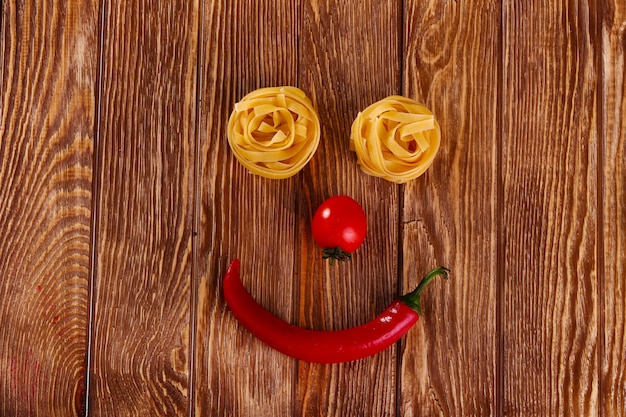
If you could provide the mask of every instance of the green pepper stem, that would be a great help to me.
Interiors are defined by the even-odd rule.
[[[421,303],[420,296],[422,292],[429,283],[436,277],[440,275],[443,275],[445,279],[449,278],[448,274],[450,270],[442,266],[441,266],[433,269],[427,273],[418,285],[413,291],[406,294],[400,297],[400,300],[414,310],[421,316]]]

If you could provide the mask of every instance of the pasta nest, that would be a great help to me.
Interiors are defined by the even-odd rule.
[[[440,145],[441,135],[440,128],[431,111],[423,105],[411,99],[400,96],[390,96],[371,105],[358,114],[352,126],[350,141],[350,149],[356,153],[358,162],[363,171],[371,175],[383,178],[393,182],[402,183],[418,177],[424,173],[432,163]]]
[[[248,94],[235,104],[234,109],[229,119],[227,133],[229,145],[238,161],[252,173],[272,179],[283,179],[295,175],[307,164],[314,154],[319,144],[321,130],[318,116],[309,99],[303,91],[295,87],[285,86],[258,89]]]

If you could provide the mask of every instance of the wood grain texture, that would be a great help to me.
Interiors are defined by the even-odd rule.
[[[568,1],[542,1],[522,6],[513,2],[504,5],[504,87],[504,243],[505,247],[504,302],[505,414],[512,415],[588,416],[597,414],[599,405],[598,386],[598,279],[596,267],[597,221],[597,129],[596,98],[597,72],[595,66],[597,52],[591,38],[595,34],[588,4]]]
[[[249,92],[258,88],[298,84],[298,42],[300,26],[298,3],[288,1],[255,2],[203,2],[201,33],[202,71],[200,119],[201,168],[198,194],[200,202],[197,257],[196,381],[195,416],[273,416],[290,415],[293,405],[293,385],[295,377],[295,361],[269,348],[256,339],[237,323],[226,306],[221,292],[221,280],[228,263],[236,257],[242,261],[242,281],[254,297],[265,307],[285,320],[293,322],[295,281],[294,274],[294,254],[296,230],[295,205],[299,176],[283,180],[271,180],[250,174],[237,162],[227,143],[226,126],[235,103]]]
[[[576,1],[418,0],[361,1],[87,0],[79,1],[0,1],[0,416],[7,416],[439,416],[626,416],[626,72],[626,7],[623,0]],[[398,295],[412,289],[427,270],[440,263],[452,269],[451,280],[433,283],[423,296],[423,317],[401,342],[381,354],[353,363],[326,366],[298,362],[263,345],[238,324],[224,305],[220,280],[230,260],[241,258],[243,283],[263,306],[289,322],[316,329],[344,328],[368,322]],[[319,151],[301,173],[287,180],[270,180],[251,175],[236,161],[226,142],[226,123],[236,101],[255,88],[293,84],[308,93],[318,111],[323,127]],[[443,130],[441,151],[424,176],[400,186],[364,174],[347,148],[351,124],[359,111],[392,93],[419,99],[433,110]],[[312,238],[310,220],[320,202],[337,193],[350,195],[362,204],[369,218],[369,236],[350,262],[327,266]]]
[[[604,201],[602,232],[604,240],[602,264],[605,282],[604,292],[599,294],[604,300],[604,333],[602,342],[604,347],[602,367],[602,416],[626,416],[626,326],[624,318],[626,315],[626,188],[626,119],[626,35],[626,4],[621,1],[607,1],[603,3],[602,24],[602,100],[600,107],[602,114],[601,133],[603,140],[601,167],[604,184],[601,201]]]
[[[423,2],[409,1],[405,10],[404,94],[426,104],[434,113],[442,128],[442,145],[433,165],[422,177],[408,183],[404,189],[402,223],[404,260],[403,267],[403,287],[405,293],[414,288],[424,274],[437,265],[444,265],[451,269],[451,281],[432,283],[423,298],[423,318],[414,331],[408,334],[401,353],[401,392],[399,412],[403,416],[482,416],[497,415],[496,368],[498,359],[496,329],[498,235],[499,133],[498,79],[500,71],[499,31],[500,3],[496,1]]]
[[[299,265],[298,324],[305,327],[320,329],[338,329],[361,324],[372,319],[394,299],[398,290],[398,186],[381,179],[368,176],[358,168],[355,155],[348,150],[351,124],[359,111],[376,101],[400,91],[400,2],[359,2],[311,1],[302,4],[303,23],[300,48],[300,83],[312,96],[318,108],[322,127],[321,143],[315,156],[303,173],[298,198],[298,210],[300,249],[297,259]],[[396,351],[394,347],[373,357],[347,364],[329,365],[299,363],[295,415],[318,416],[370,415],[384,416],[396,415]],[[310,221],[317,207],[327,198],[341,194],[349,195],[362,205],[368,217],[368,234],[364,245],[357,250],[349,263],[330,266],[320,259],[320,250],[312,239]]]
[[[83,413],[90,257],[91,198],[95,103],[94,92],[97,69],[97,2],[89,1],[73,4],[45,1],[3,2],[0,29],[0,190],[0,323],[0,416],[79,416]]]
[[[185,416],[189,414],[190,310],[192,279],[192,231],[194,208],[196,78],[198,3],[186,1],[140,1],[136,2],[112,1],[106,3],[101,84],[101,117],[99,121],[99,178],[96,245],[97,255],[94,302],[91,380],[89,395],[89,413],[94,416],[143,416],[154,415]]]

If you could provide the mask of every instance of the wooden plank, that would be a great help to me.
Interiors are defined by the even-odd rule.
[[[95,97],[95,82],[97,71],[98,1],[86,1],[71,4],[64,2],[19,1],[2,3],[0,39],[0,197],[0,371],[0,416],[78,416],[83,414],[88,313]]]
[[[592,39],[595,33],[588,4],[583,2],[543,1],[521,6],[512,2],[504,4],[504,120],[504,242],[505,252],[504,285],[505,397],[504,414],[509,415],[547,415],[587,416],[598,414],[598,280],[596,267],[597,257],[597,173],[596,53]]]
[[[403,287],[405,293],[414,288],[425,273],[440,263],[451,269],[451,281],[432,283],[423,298],[423,319],[407,337],[402,349],[400,415],[499,415],[497,409],[496,369],[498,357],[496,315],[497,311],[499,176],[499,75],[501,71],[499,41],[501,11],[499,1],[422,2],[412,1],[407,3],[405,14],[404,94],[426,104],[434,113],[442,128],[442,144],[434,163],[424,175],[404,186],[404,208],[402,216],[404,258],[403,269]]]
[[[398,295],[398,185],[366,175],[358,167],[355,155],[348,150],[351,124],[359,111],[376,101],[400,91],[401,2],[374,2],[309,1],[303,3],[303,26],[301,40],[300,83],[313,97],[318,108],[322,127],[322,139],[317,153],[304,172],[298,199],[298,212],[300,248],[297,259],[299,275],[298,322],[301,326],[319,329],[337,329],[362,324],[374,318]],[[326,365],[299,363],[295,414],[311,416],[375,415],[380,416],[396,415],[396,348],[392,348],[373,357],[346,364]],[[349,195],[362,205],[368,217],[368,234],[364,245],[357,250],[349,263],[329,266],[321,258],[321,252],[312,239],[310,221],[317,207],[327,198],[341,194]]]
[[[194,209],[196,78],[198,15],[198,2],[185,1],[147,1],[136,2],[112,1],[105,4],[101,106],[99,125],[99,163],[95,285],[89,399],[89,413],[94,416],[147,415],[187,416],[189,412],[190,349],[189,344],[192,277],[192,232]]]
[[[600,104],[602,113],[601,136],[603,138],[601,166],[604,185],[600,201],[604,203],[601,209],[603,218],[602,229],[604,249],[601,253],[601,266],[605,281],[603,290],[599,293],[604,305],[604,335],[600,343],[604,346],[602,368],[601,396],[603,416],[626,416],[626,323],[626,249],[626,183],[626,120],[623,116],[626,112],[626,73],[624,69],[626,62],[626,4],[622,1],[605,1],[600,15],[602,19],[602,100]]]
[[[233,258],[241,258],[242,282],[262,305],[285,320],[292,321],[294,309],[294,260],[296,228],[295,213],[295,198],[299,176],[283,180],[271,180],[250,174],[236,161],[227,143],[226,126],[235,103],[250,91],[264,87],[298,84],[298,41],[300,26],[298,3],[288,1],[238,2],[214,2],[204,1],[201,32],[202,64],[200,98],[200,129],[201,161],[199,177],[199,197],[200,201],[197,256],[197,289],[195,412],[196,416],[230,415],[235,416],[291,415],[295,361],[263,345],[237,323],[226,307],[221,291],[221,279],[228,264]]]

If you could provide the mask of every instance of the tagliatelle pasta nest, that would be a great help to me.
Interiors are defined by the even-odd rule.
[[[350,150],[356,152],[358,162],[363,171],[371,175],[383,178],[398,183],[403,183],[420,176],[430,167],[439,148],[441,137],[440,128],[431,111],[423,105],[411,99],[400,96],[390,96],[371,105],[358,114],[352,126],[350,141]]]
[[[229,120],[227,133],[229,145],[238,161],[252,173],[272,179],[283,179],[295,175],[309,162],[318,147],[320,138],[320,125],[318,116],[309,99],[303,91],[295,87],[285,86],[258,89],[248,94],[236,104]]]

